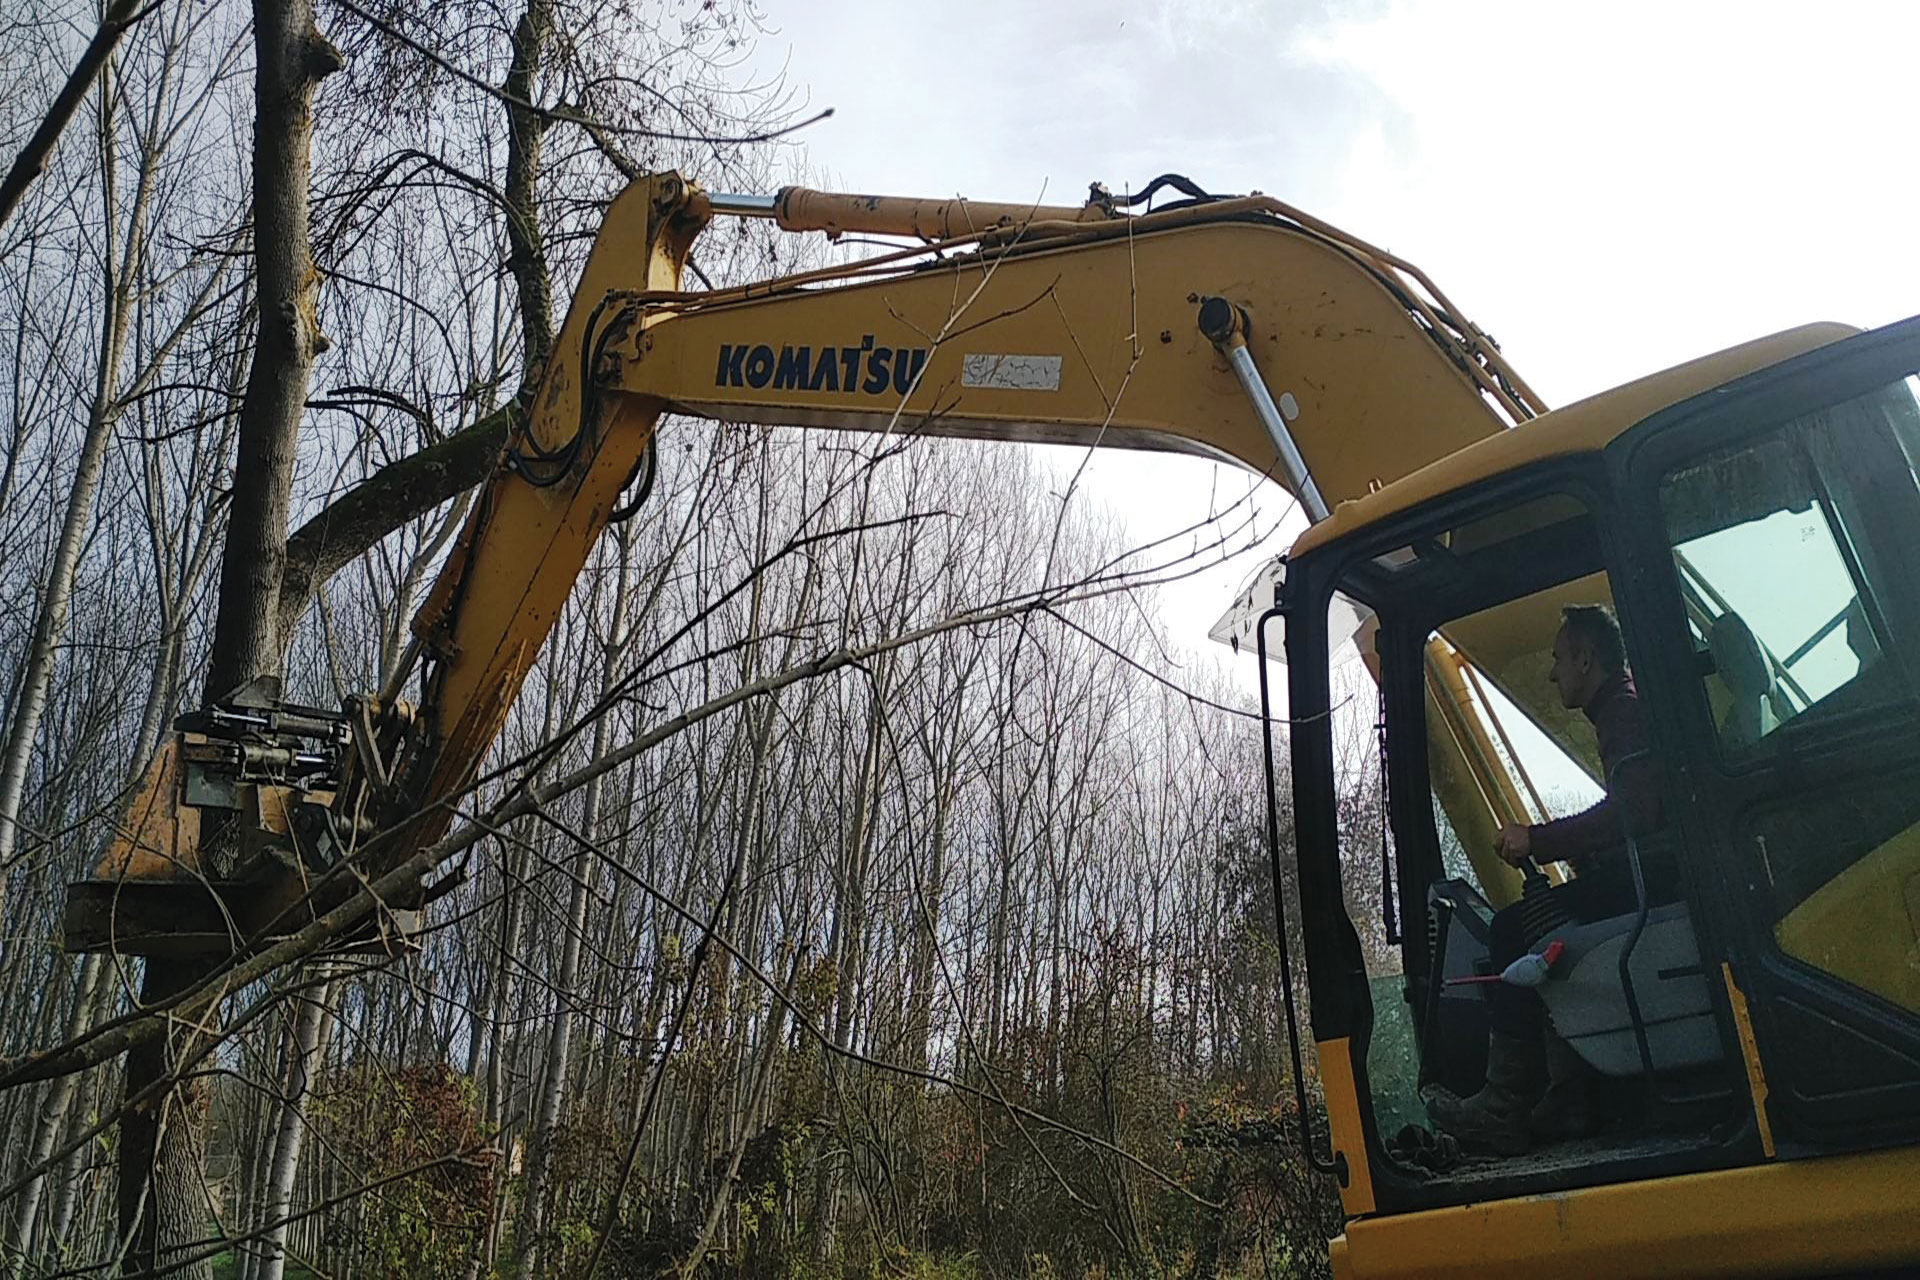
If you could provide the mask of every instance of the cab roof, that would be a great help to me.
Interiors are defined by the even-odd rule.
[[[1673,367],[1577,402],[1471,444],[1361,498],[1341,502],[1326,520],[1310,527],[1294,542],[1290,555],[1294,558],[1445,494],[1549,458],[1599,451],[1629,428],[1660,411],[1732,380],[1860,332],[1852,326],[1824,321],[1794,328]]]

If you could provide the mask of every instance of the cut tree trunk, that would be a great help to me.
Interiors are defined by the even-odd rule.
[[[313,95],[319,80],[342,66],[341,54],[317,32],[313,0],[255,0],[256,124],[253,151],[253,220],[259,306],[258,342],[239,416],[238,447],[207,691],[214,699],[262,675],[277,680],[284,657],[284,641],[277,624],[298,433],[315,357],[328,346],[317,322],[317,279],[310,251],[309,177]]]

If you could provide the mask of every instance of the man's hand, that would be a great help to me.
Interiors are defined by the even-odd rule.
[[[1524,867],[1531,855],[1531,827],[1524,825],[1503,825],[1497,836],[1497,851],[1502,860],[1516,868]]]

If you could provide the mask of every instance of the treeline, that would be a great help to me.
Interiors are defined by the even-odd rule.
[[[1278,974],[1257,722],[1229,680],[1168,656],[1153,588],[1245,542],[1243,517],[1201,521],[1185,540],[1140,551],[1046,454],[913,437],[871,438],[672,421],[652,497],[599,546],[462,814],[481,822],[498,799],[658,734],[650,750],[487,834],[454,866],[425,933],[400,955],[338,951],[226,995],[211,1050],[175,1083],[169,1170],[134,1190],[192,1227],[141,1262],[117,1142],[124,1081],[117,1060],[0,1089],[0,1236],[10,1274],[357,1275],[1315,1275],[1340,1218],[1334,1188],[1303,1173]],[[235,4],[158,5],[125,34],[40,179],[0,231],[0,333],[8,334],[0,490],[0,650],[8,696],[0,772],[0,1069],[137,1014],[143,961],[60,951],[63,886],[85,875],[172,717],[203,697],[241,402],[259,326],[246,157],[254,119],[250,14]],[[533,0],[511,8],[359,4],[320,14],[345,68],[322,82],[314,113],[312,203],[322,351],[302,422],[283,616],[287,696],[323,706],[380,683],[513,412],[541,368],[601,208],[632,173],[673,166],[736,189],[769,189],[796,173],[790,94],[739,83],[754,11],[722,4],[594,7]],[[92,6],[49,5],[0,18],[0,65],[18,89],[0,111],[0,143],[17,150],[96,21]],[[749,225],[703,237],[697,261],[716,282],[795,267],[794,248]],[[837,654],[830,674],[789,678]]]

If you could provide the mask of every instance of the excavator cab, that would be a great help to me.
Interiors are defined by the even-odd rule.
[[[1739,1248],[1832,1249],[1832,1240],[1793,1244],[1755,1174],[1783,1161],[1855,1198],[1883,1167],[1824,1159],[1920,1139],[1920,571],[1920,318],[1773,363],[1729,352],[1541,417],[1341,508],[1297,543],[1271,620],[1284,619],[1301,927],[1331,1135],[1309,1154],[1341,1180],[1351,1221],[1335,1267],[1360,1276],[1393,1238],[1393,1215],[1604,1186],[1638,1204],[1641,1226],[1616,1237],[1606,1215],[1571,1218],[1558,1250],[1577,1274],[1644,1274],[1698,1253],[1700,1232],[1659,1207],[1690,1179],[1746,1190],[1728,1201],[1751,1236]],[[1592,732],[1546,680],[1564,605],[1607,603],[1618,615],[1651,741],[1639,772],[1658,793],[1655,818],[1579,871],[1551,865],[1549,877],[1615,876],[1611,915],[1529,920],[1532,953],[1552,958],[1539,992],[1554,1028],[1591,1067],[1610,1105],[1601,1134],[1512,1157],[1439,1158],[1407,1134],[1423,1124],[1422,1086],[1474,1090],[1484,1063],[1487,927],[1495,907],[1539,901],[1492,852],[1497,825],[1567,815],[1608,794]],[[1453,1218],[1462,1249],[1484,1228]]]

